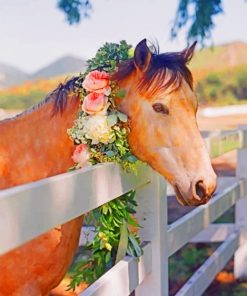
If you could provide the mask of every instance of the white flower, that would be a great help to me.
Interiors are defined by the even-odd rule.
[[[94,116],[90,116],[85,118],[83,130],[83,134],[84,133],[86,138],[92,140],[92,144],[97,144],[100,142],[104,144],[106,144],[114,142],[115,138],[114,133],[111,128],[108,124],[107,120],[107,116],[103,115],[96,115]]]

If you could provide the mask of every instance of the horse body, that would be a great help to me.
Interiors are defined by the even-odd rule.
[[[52,109],[52,104],[45,104],[32,112],[21,115],[14,120],[6,120],[0,123],[0,133],[1,137],[0,148],[1,153],[0,168],[0,189],[22,184],[40,179],[67,171],[69,167],[73,165],[71,158],[73,152],[74,146],[66,134],[67,129],[72,126],[74,120],[75,120],[78,109],[79,100],[72,99],[62,116],[51,117]],[[31,296],[46,295],[50,290],[58,285],[70,264],[77,247],[83,218],[79,217],[46,233],[16,249],[0,257],[0,296]]]
[[[140,159],[146,162],[168,179],[175,188],[179,202],[183,204],[198,205],[206,203],[211,196],[215,189],[216,181],[205,146],[202,140],[196,124],[197,101],[192,88],[192,76],[185,65],[192,56],[194,46],[180,53],[158,55],[150,52],[144,40],[138,44],[135,51],[134,58],[119,66],[119,70],[113,78],[117,81],[120,87],[126,90],[126,97],[120,100],[116,99],[117,108],[128,116],[130,128],[128,140],[132,152]],[[73,125],[80,104],[78,96],[71,97],[71,81],[66,92],[66,85],[58,88],[49,99],[32,110],[13,119],[0,122],[0,189],[22,184],[65,172],[73,165],[71,157],[75,147],[67,135],[67,129]],[[50,231],[14,250],[0,257],[0,296],[44,296],[61,281],[74,255],[78,242],[83,217],[79,217]]]
[[[41,179],[46,177],[65,172],[73,163],[71,159],[74,145],[68,137],[66,131],[72,125],[77,113],[79,100],[72,99],[62,116],[51,116],[53,106],[52,103],[45,104],[31,112],[27,112],[13,120],[5,120],[0,123],[0,129],[1,139],[0,146],[1,156],[0,165],[1,163],[0,171],[1,175],[0,184],[1,189]]]

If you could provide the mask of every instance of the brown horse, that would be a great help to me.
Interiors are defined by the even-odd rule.
[[[192,75],[185,64],[191,59],[194,49],[194,45],[181,52],[160,54],[151,53],[144,40],[137,45],[134,53],[134,57],[121,64],[113,77],[126,92],[125,98],[116,101],[119,110],[128,115],[130,127],[128,139],[132,152],[140,159],[146,162],[163,175],[174,186],[179,202],[185,205],[198,205],[206,203],[214,192],[216,184],[216,177],[211,165],[205,146],[197,127],[195,115],[197,110],[197,101],[192,86]],[[73,94],[76,79],[72,79],[65,84],[60,86],[40,104],[14,118],[0,122],[0,185],[1,189],[41,179],[50,176],[65,172],[72,164],[71,156],[75,147],[67,135],[66,130],[73,125],[80,104],[79,97]],[[61,281],[72,259],[77,246],[82,220],[81,216],[61,226],[50,231],[14,250],[0,257],[0,296],[32,296],[45,295]]]

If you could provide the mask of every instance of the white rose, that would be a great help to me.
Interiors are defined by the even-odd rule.
[[[106,144],[114,142],[115,138],[114,139],[114,134],[111,128],[108,124],[107,120],[107,116],[101,115],[96,115],[94,116],[90,116],[86,118],[84,127],[83,128],[83,132],[85,135],[85,137],[92,140],[92,144],[97,144],[100,142],[104,144]]]

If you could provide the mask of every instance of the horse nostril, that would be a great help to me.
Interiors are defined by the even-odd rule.
[[[206,191],[205,186],[203,182],[204,181],[198,181],[195,186],[196,195],[202,200],[203,199],[206,197]]]

